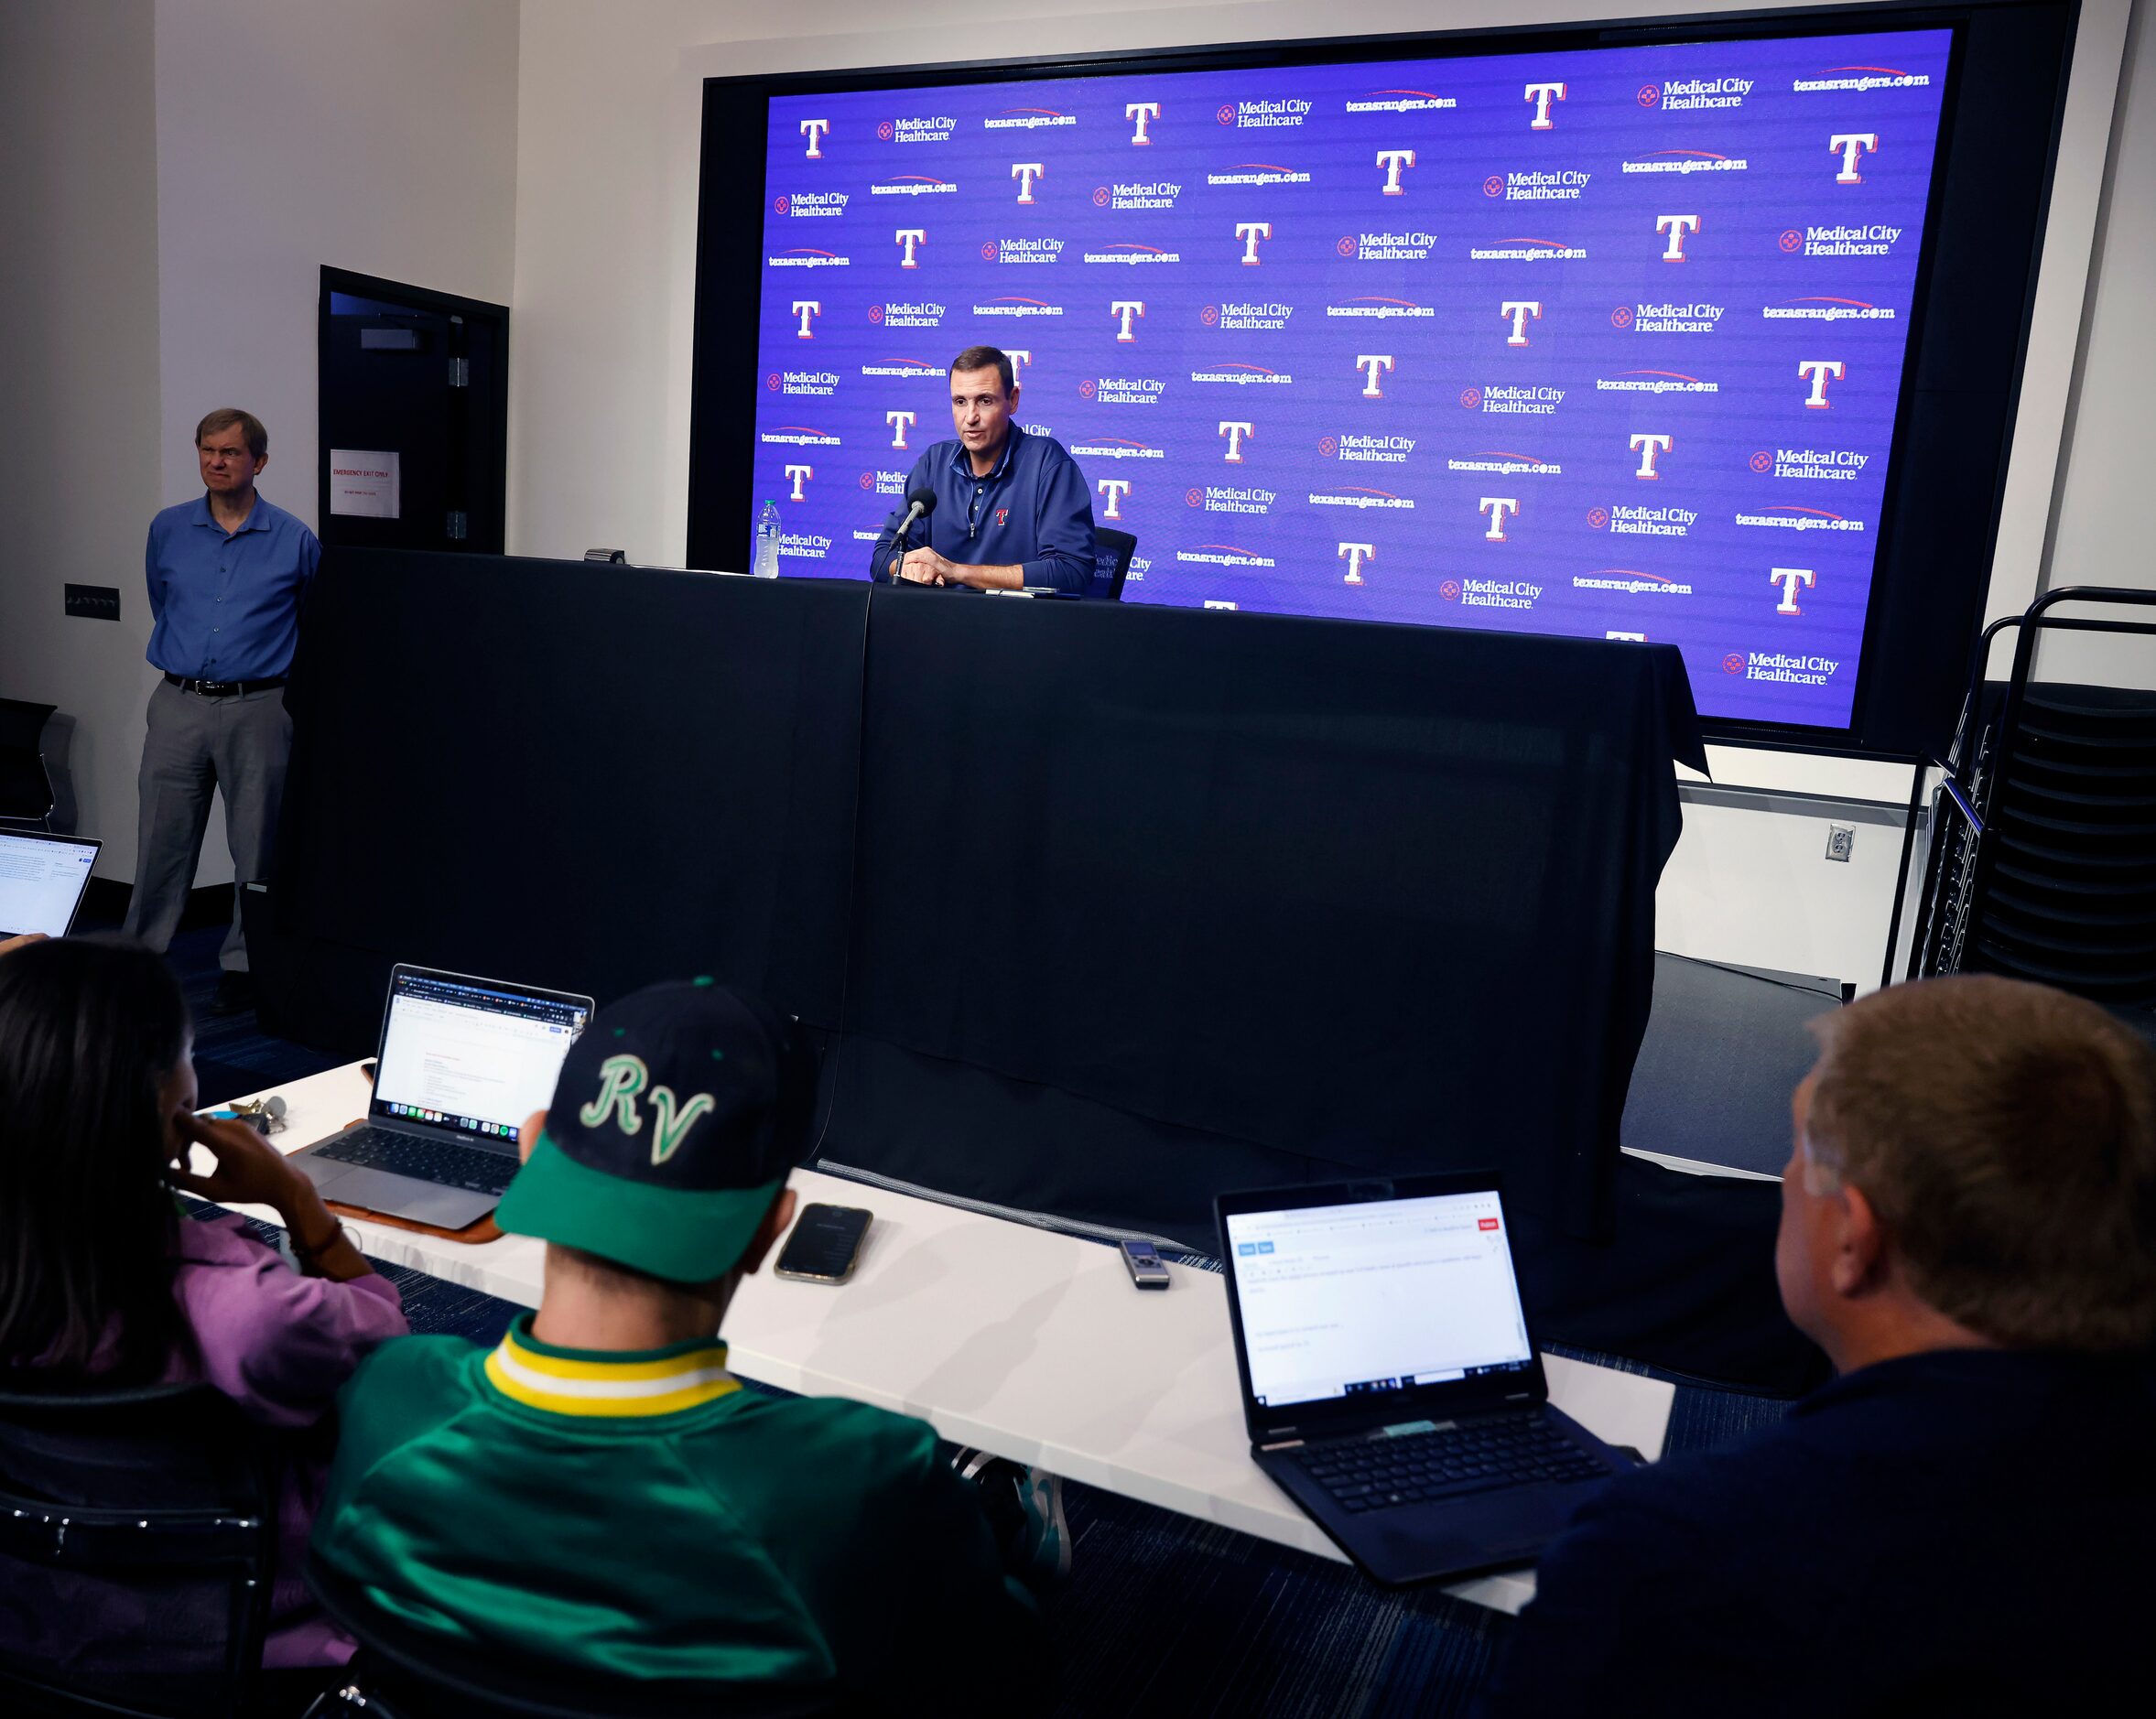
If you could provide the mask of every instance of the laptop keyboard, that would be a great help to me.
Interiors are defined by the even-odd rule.
[[[1338,1440],[1307,1446],[1290,1454],[1344,1508],[1354,1513],[1438,1500],[1535,1482],[1567,1482],[1602,1476],[1608,1469],[1538,1415],[1480,1421],[1422,1432]]]
[[[317,1149],[317,1155],[338,1162],[390,1172],[445,1186],[495,1195],[504,1194],[519,1165],[516,1157],[449,1141],[442,1141],[368,1127]]]

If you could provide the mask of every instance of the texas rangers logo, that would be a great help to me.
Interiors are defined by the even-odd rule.
[[[1654,467],[1660,454],[1669,451],[1674,445],[1674,437],[1666,434],[1635,434],[1630,438],[1629,448],[1641,456],[1634,477],[1644,480],[1658,480],[1660,475]]]
[[[1508,514],[1516,518],[1520,512],[1520,503],[1516,498],[1486,497],[1479,499],[1479,513],[1490,514],[1490,524],[1485,533],[1486,541],[1502,543],[1509,540],[1503,527]]]
[[[1879,146],[1878,134],[1836,134],[1830,137],[1830,152],[1842,157],[1840,171],[1836,176],[1836,184],[1849,185],[1862,183],[1862,176],[1858,169],[1858,162],[1864,153],[1877,153]]]
[[[1845,361],[1804,361],[1798,366],[1800,378],[1808,378],[1812,384],[1811,393],[1804,403],[1807,409],[1831,409],[1831,404],[1826,397],[1827,381],[1845,379],[1846,364]]]
[[[820,314],[822,308],[820,301],[792,301],[791,309],[800,319],[796,337],[806,340],[814,339],[811,325],[812,319]]]
[[[1684,243],[1686,235],[1700,231],[1702,219],[1696,214],[1685,215],[1663,215],[1656,218],[1655,232],[1668,235],[1663,257],[1663,262],[1679,263],[1685,262]]]
[[[1037,163],[1013,163],[1011,169],[1011,177],[1020,181],[1020,193],[1016,200],[1023,205],[1033,205],[1036,200],[1033,194],[1033,186],[1035,180],[1045,177],[1045,165]]]
[[[1777,603],[1776,613],[1783,615],[1797,615],[1803,612],[1795,599],[1798,588],[1813,588],[1816,584],[1815,570],[1776,568],[1770,570],[1770,579],[1782,587],[1781,600]]]
[[[902,248],[901,267],[908,269],[917,268],[919,265],[915,259],[915,248],[926,241],[925,229],[905,229],[895,231],[895,240]]]
[[[1366,583],[1360,570],[1364,562],[1375,560],[1375,546],[1366,543],[1339,542],[1337,548],[1337,558],[1347,559],[1349,566],[1343,581],[1353,586]]]
[[[1238,222],[1234,228],[1235,236],[1245,243],[1241,262],[1242,265],[1254,266],[1262,265],[1257,250],[1260,240],[1271,237],[1273,229],[1271,222]]]
[[[784,471],[792,483],[791,501],[798,503],[805,501],[804,483],[814,477],[813,468],[806,464],[788,464],[784,467]]]
[[[1132,486],[1131,480],[1103,478],[1097,481],[1097,491],[1107,499],[1102,516],[1111,520],[1121,519],[1120,504],[1121,498],[1129,493]]]
[[[1544,314],[1541,301],[1503,301],[1501,305],[1501,317],[1511,319],[1511,328],[1506,342],[1511,347],[1526,347],[1531,343],[1523,327],[1527,319],[1540,319]]]
[[[820,138],[830,131],[830,122],[827,119],[805,119],[799,122],[798,131],[807,138],[806,159],[821,159]]]
[[[1134,129],[1130,143],[1138,146],[1149,146],[1151,142],[1146,131],[1149,122],[1159,117],[1162,111],[1161,103],[1128,103],[1124,109],[1125,117],[1133,120]]]
[[[1555,128],[1550,110],[1553,102],[1561,102],[1566,99],[1566,84],[1559,81],[1526,84],[1523,98],[1534,103],[1534,114],[1530,128],[1536,131],[1548,131]]]
[[[1404,189],[1401,182],[1403,171],[1415,165],[1416,156],[1412,148],[1377,151],[1374,164],[1386,169],[1386,177],[1381,194],[1388,196],[1404,196]]]
[[[1110,312],[1120,319],[1116,338],[1117,343],[1136,343],[1132,329],[1132,317],[1143,319],[1146,311],[1143,301],[1111,301]]]

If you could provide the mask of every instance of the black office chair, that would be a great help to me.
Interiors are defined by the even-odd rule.
[[[359,1650],[337,1684],[308,1711],[310,1719],[784,1719],[845,1713],[826,1692],[686,1681],[599,1680],[578,1672],[516,1661],[505,1654],[472,1649],[419,1630],[374,1605],[363,1587],[310,1556],[307,1582],[329,1616],[359,1644]]]
[[[103,1392],[42,1392],[21,1388],[0,1392],[0,1705],[16,1712],[145,1719],[223,1719],[244,1711],[254,1697],[268,1616],[276,1551],[276,1455],[272,1435],[247,1423],[230,1401],[205,1385],[158,1386]]]
[[[1118,530],[1096,526],[1095,533],[1097,551],[1095,573],[1086,593],[1089,598],[1120,600],[1137,540],[1133,535]]]
[[[0,697],[0,825],[33,825],[49,831],[56,797],[41,749],[42,730],[56,709],[55,706]]]

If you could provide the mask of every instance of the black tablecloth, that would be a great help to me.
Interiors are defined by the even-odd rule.
[[[1572,1339],[1623,1349],[1626,1293],[1650,1284],[1656,1352],[1682,1366],[1690,1321],[1727,1357],[1771,1322],[1771,1281],[1729,1256],[1725,1216],[1758,1249],[1768,1209],[1686,1216],[1705,1191],[1679,1190],[1669,1223],[1699,1258],[1675,1273],[1607,1251],[1640,1197],[1620,1188],[1617,1127],[1651,1000],[1654,883],[1681,824],[1671,759],[1702,762],[1687,684],[1674,650],[1596,643],[493,558],[336,550],[326,557],[290,691],[296,737],[280,857],[255,952],[271,1029],[356,1055],[372,1048],[387,967],[396,959],[616,997],[649,980],[702,972],[762,991],[818,1029],[828,1046],[817,1150],[824,1159],[980,1200],[1213,1244],[1208,1204],[1220,1189],[1496,1163],[1518,1214],[1531,1298],[1564,1311]],[[1714,1305],[1736,1272],[1749,1287],[1743,1310]]]
[[[263,983],[281,1030],[327,1048],[371,1054],[391,962],[408,961],[611,998],[658,979],[709,971],[819,1023],[835,1023],[842,993],[867,591],[854,585],[755,582],[707,575],[510,558],[330,549],[311,596],[287,700],[295,726]]]
[[[1219,1135],[1321,1174],[1504,1164],[1518,1197],[1576,1234],[1605,1227],[1623,1096],[1649,1010],[1654,884],[1681,825],[1671,755],[1700,756],[1687,685],[1672,649],[1186,611],[980,600],[892,591],[872,611],[861,800],[861,866],[848,1030],[941,1070],[874,1059],[906,1101],[883,1104],[883,1075],[859,1074],[831,1130],[853,1161],[1006,1204],[1111,1208],[1203,1206],[1219,1185],[1201,1149],[1140,1148],[1147,1165],[1094,1155],[1082,1125],[1045,1151],[1016,1132],[1013,1084],[1050,1089],[1168,1130]],[[924,1133],[921,1108],[931,1087],[948,1092],[952,1139]]]

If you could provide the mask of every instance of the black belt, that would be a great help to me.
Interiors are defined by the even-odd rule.
[[[287,679],[284,676],[240,681],[214,681],[184,677],[166,671],[164,677],[166,682],[186,692],[207,697],[222,697],[250,694],[283,687]]]

